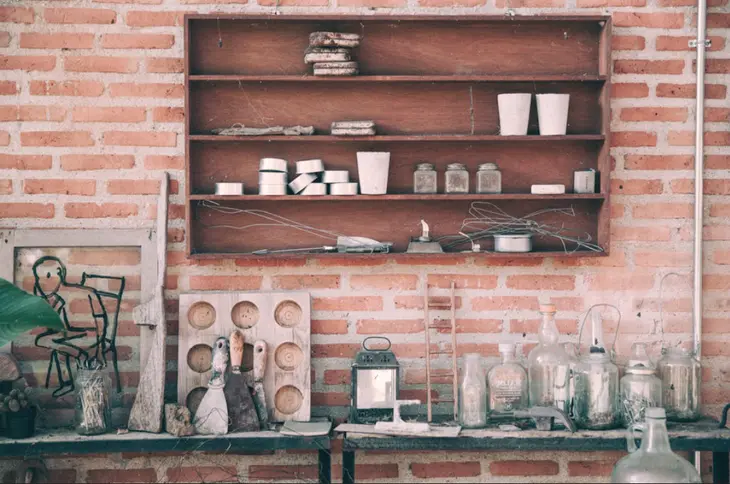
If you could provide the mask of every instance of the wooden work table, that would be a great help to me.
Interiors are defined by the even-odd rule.
[[[111,433],[93,436],[78,435],[75,431],[66,429],[40,430],[34,437],[17,440],[0,437],[0,455],[5,458],[12,457],[27,458],[47,455],[112,453],[119,452],[141,452],[153,454],[157,452],[188,452],[205,451],[212,452],[221,451],[255,452],[294,449],[309,449],[318,451],[319,463],[319,483],[330,484],[331,478],[330,436],[287,436],[274,431],[248,432],[238,432],[219,436],[199,435],[179,438],[166,433],[154,434],[139,432],[132,432],[121,434]]]
[[[464,430],[455,438],[433,437],[395,437],[352,432],[344,433],[343,450],[343,484],[355,483],[355,452],[359,450],[375,450],[410,451],[414,450],[435,451],[445,450],[468,451],[482,450],[547,451],[626,451],[626,435],[624,429],[601,431],[579,431],[573,434],[566,430],[546,431],[529,430],[517,431],[501,431],[496,428]],[[730,450],[730,429],[719,427],[717,420],[704,419],[693,423],[668,423],[671,446],[674,451],[708,451],[713,453],[713,482],[716,484],[729,482],[728,457]]]

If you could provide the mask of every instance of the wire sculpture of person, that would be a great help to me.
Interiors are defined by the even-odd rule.
[[[75,390],[70,360],[76,361],[76,367],[104,367],[107,363],[107,354],[110,353],[116,379],[117,391],[121,391],[117,357],[116,338],[118,318],[125,281],[125,277],[94,275],[83,272],[79,283],[72,283],[67,280],[67,268],[56,256],[43,256],[36,261],[32,268],[34,280],[33,293],[42,298],[58,312],[65,327],[64,332],[48,328],[35,338],[35,346],[51,349],[45,384],[48,389],[53,369],[57,374],[59,386],[53,393],[53,397],[60,397]],[[93,326],[75,325],[69,321],[67,304],[71,293],[85,293],[93,321]],[[118,281],[119,291],[101,290],[86,283],[99,280]],[[107,310],[108,298],[114,305],[111,316]],[[65,377],[61,359],[65,368]]]

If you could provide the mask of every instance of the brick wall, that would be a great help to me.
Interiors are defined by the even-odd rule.
[[[215,289],[308,289],[313,296],[313,413],[344,417],[349,393],[348,363],[366,334],[388,334],[403,368],[404,397],[423,397],[422,333],[417,321],[422,292],[430,285],[439,296],[452,278],[458,283],[460,349],[495,357],[498,342],[533,343],[536,339],[538,297],[551,297],[558,307],[561,332],[575,340],[578,315],[594,302],[613,302],[621,307],[625,320],[618,348],[624,356],[633,340],[651,341],[657,354],[659,279],[670,270],[686,275],[668,284],[667,338],[673,342],[690,341],[691,312],[692,186],[694,95],[693,54],[686,45],[695,25],[693,0],[438,0],[198,0],[73,0],[5,2],[0,6],[0,227],[152,227],[160,170],[171,170],[173,180],[169,230],[168,314],[171,330],[169,355],[176,355],[177,297],[180,291]],[[503,13],[510,6],[519,14],[612,12],[614,19],[614,86],[612,96],[613,161],[611,257],[595,259],[463,260],[435,265],[430,261],[348,263],[346,259],[255,266],[245,260],[189,261],[184,258],[183,153],[183,12],[294,12]],[[730,144],[726,82],[730,58],[725,40],[730,24],[728,0],[710,0],[709,32],[713,45],[708,55],[705,261],[704,410],[713,415],[726,403],[730,363],[728,328],[730,241]],[[452,477],[470,480],[604,481],[619,454],[542,453],[368,454],[358,460],[360,477],[409,480]],[[229,479],[235,474],[253,480],[314,478],[314,454],[282,453],[276,456],[150,456],[116,455],[48,460],[57,480],[151,480]],[[122,363],[126,396],[120,403],[129,408],[139,368],[134,327],[121,337],[129,356]],[[27,375],[42,375],[45,355],[29,348],[31,338],[22,340],[16,349]],[[103,268],[118,261],[97,254],[97,259],[79,262]],[[114,266],[110,270],[135,275],[134,260],[124,270]]]

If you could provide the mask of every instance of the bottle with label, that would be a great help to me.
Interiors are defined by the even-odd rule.
[[[506,412],[528,408],[528,379],[526,371],[515,356],[515,344],[499,344],[499,350],[502,356],[502,363],[495,366],[488,372],[489,410],[495,412]]]

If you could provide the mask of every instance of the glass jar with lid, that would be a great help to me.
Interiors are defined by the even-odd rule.
[[[646,409],[650,407],[662,407],[662,387],[661,380],[655,375],[655,368],[648,356],[645,343],[633,343],[631,350],[632,354],[625,369],[625,374],[620,381],[620,411],[622,424],[626,427],[635,423],[640,423],[644,421]]]
[[[452,163],[447,165],[447,169],[445,175],[445,193],[452,194],[458,194],[469,193],[469,174],[465,165],[461,163]]]
[[[502,175],[496,163],[484,163],[479,165],[476,183],[476,192],[482,194],[498,194],[502,192]]]
[[[414,172],[414,193],[427,194],[433,194],[437,193],[437,173],[433,164],[429,163],[418,163]]]

